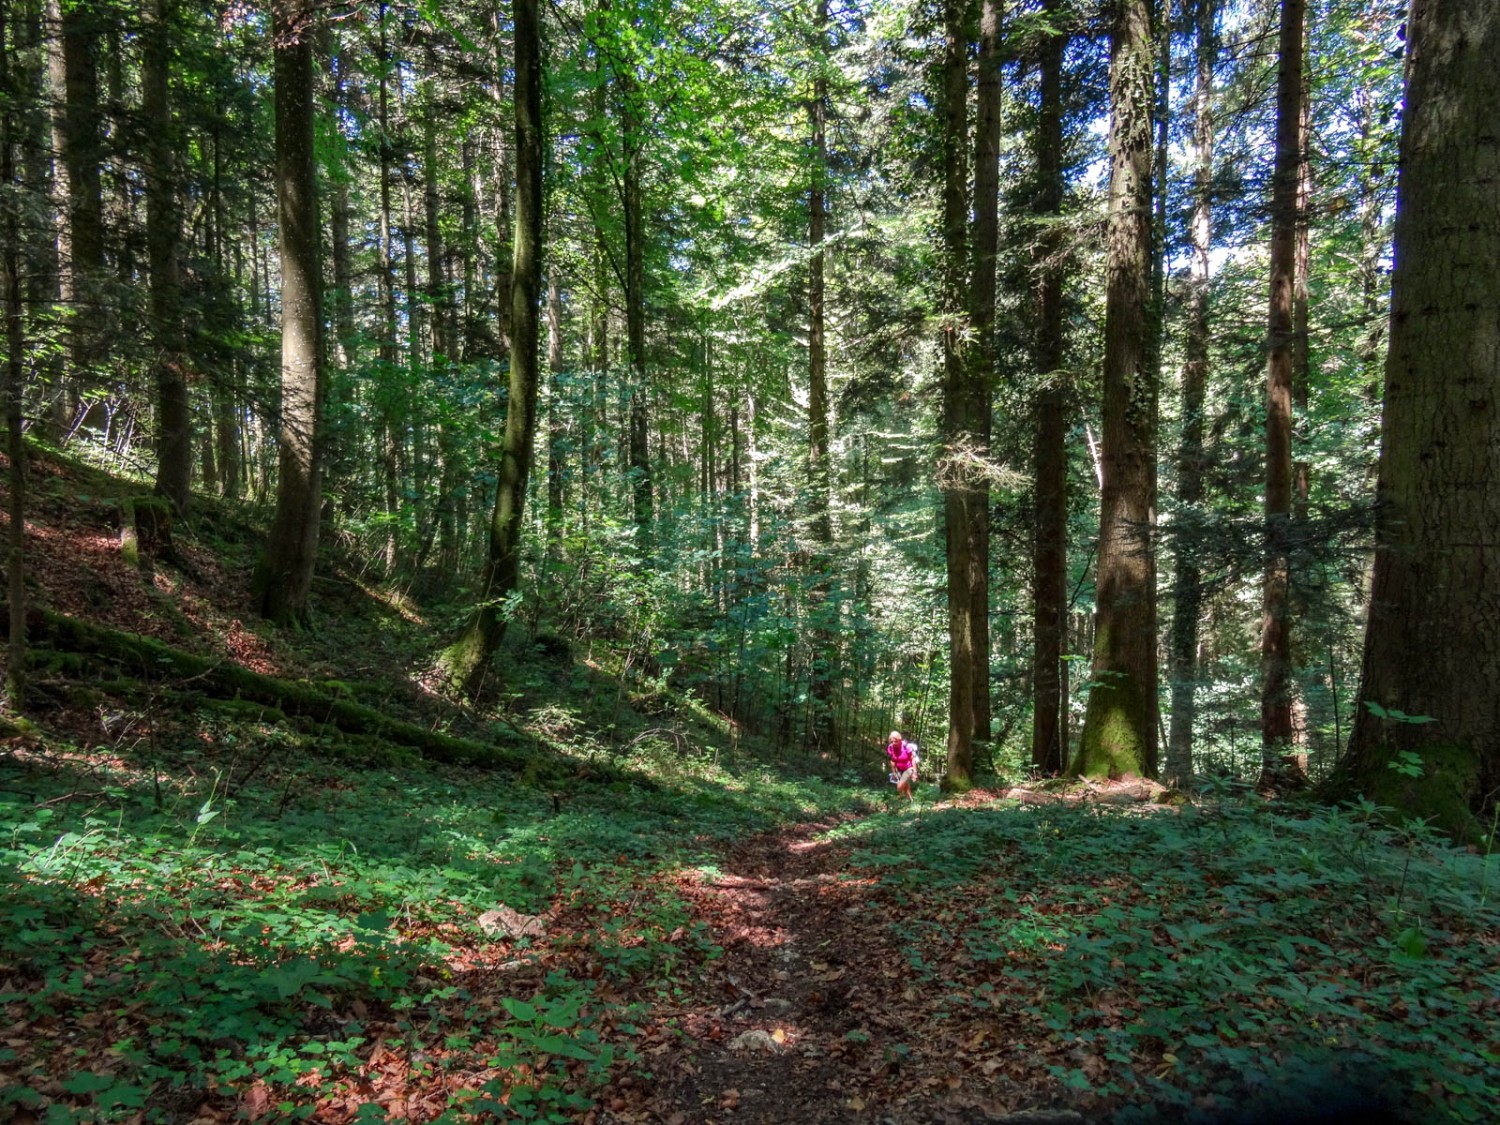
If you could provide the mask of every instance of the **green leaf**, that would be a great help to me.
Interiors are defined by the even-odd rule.
[[[1403,954],[1414,959],[1425,958],[1428,954],[1428,946],[1424,936],[1418,927],[1410,927],[1401,932],[1396,939],[1396,945]]]
[[[536,1020],[538,1015],[537,1009],[533,1004],[506,996],[502,1001],[504,1008],[516,1019],[530,1022]]]
[[[115,1076],[90,1072],[80,1072],[64,1083],[63,1088],[66,1092],[74,1094],[96,1094],[112,1087],[116,1084]]]
[[[547,1035],[539,1038],[536,1043],[537,1049],[547,1053],[588,1062],[595,1061],[596,1055],[568,1037],[555,1035]]]

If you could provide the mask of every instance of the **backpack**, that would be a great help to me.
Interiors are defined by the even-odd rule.
[[[919,747],[916,742],[908,742],[905,744],[911,756],[912,769],[916,769],[920,766],[921,757]]]

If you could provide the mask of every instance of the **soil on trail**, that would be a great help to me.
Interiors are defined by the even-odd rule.
[[[930,1013],[889,923],[891,906],[874,880],[849,869],[847,848],[820,838],[831,825],[819,824],[755,838],[736,847],[717,878],[684,877],[682,890],[725,954],[707,970],[702,993],[673,1006],[658,1005],[653,1018],[680,1031],[675,1041],[646,1052],[651,1080],[627,1079],[604,1098],[598,1122],[685,1125],[760,1125],[854,1121],[914,1125],[997,1120],[1016,1105],[1014,1088],[1003,1105],[976,1075],[958,1075],[940,1028],[926,1026]],[[1050,1119],[1082,1121],[1069,1113]]]

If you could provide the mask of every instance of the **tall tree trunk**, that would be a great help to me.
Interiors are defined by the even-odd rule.
[[[562,338],[562,301],[556,273],[554,269],[548,273],[546,315],[548,333],[547,346],[547,366],[549,377],[548,416],[547,537],[549,555],[555,558],[560,555],[564,526],[564,487],[566,472],[566,422],[563,398],[563,377],[565,365]]]
[[[1379,120],[1383,114],[1374,82],[1357,88],[1359,131],[1355,149],[1357,160],[1362,170],[1359,176],[1358,209],[1360,228],[1360,248],[1358,267],[1362,311],[1367,321],[1355,350],[1365,379],[1365,394],[1373,402],[1380,394],[1381,361],[1389,315],[1381,316],[1383,285],[1381,264],[1386,244],[1383,228],[1387,198],[1383,185],[1390,168],[1379,159],[1387,141]]]
[[[156,493],[170,500],[179,514],[186,514],[190,506],[193,463],[192,426],[182,329],[179,264],[180,218],[178,209],[174,135],[169,87],[174,0],[151,0],[143,44],[142,67],[142,112],[151,125],[147,132],[146,196],[151,329],[157,390],[158,416]]]
[[[232,354],[221,365],[209,388],[208,423],[216,453],[220,496],[233,498],[239,495],[241,466],[239,454],[241,437],[237,403],[236,372],[241,357]],[[210,134],[211,156],[209,212],[212,232],[209,242],[209,252],[215,277],[222,283],[229,283],[229,265],[226,254],[228,239],[224,186],[223,100],[215,100],[216,118]],[[217,331],[235,331],[241,327],[239,302],[223,304],[212,320]]]
[[[1003,0],[981,0],[978,60],[974,182],[974,218],[970,317],[974,343],[968,354],[972,423],[978,453],[988,460],[992,435],[993,393],[996,371],[995,315],[999,172],[1002,106],[1001,48]],[[974,481],[974,519],[970,529],[969,573],[971,646],[975,655],[973,697],[975,736],[987,742],[991,739],[989,591],[990,540],[988,476],[982,474]]]
[[[444,242],[441,225],[440,166],[438,156],[438,111],[435,92],[429,83],[424,124],[424,211],[427,251],[427,291],[431,310],[434,377],[440,392],[448,386],[449,373],[464,347],[459,342],[450,277],[449,246]],[[440,568],[445,575],[452,572],[450,564],[454,528],[453,493],[457,483],[455,471],[456,445],[452,432],[453,427],[445,412],[436,411],[437,465],[437,493],[432,522],[424,536],[416,568],[423,569],[435,538],[439,545]],[[467,186],[471,148],[466,139],[460,147],[465,168],[464,221],[465,302],[472,283],[472,246],[470,240],[474,213]],[[463,321],[467,335],[467,315]]]
[[[644,259],[644,225],[641,172],[644,121],[636,81],[628,66],[617,77],[621,102],[623,158],[623,210],[626,257],[626,320],[629,379],[628,428],[628,464],[632,482],[634,515],[638,536],[643,544],[650,542],[653,513],[653,482],[649,447],[648,386],[645,348]]]
[[[8,485],[6,562],[9,628],[4,685],[4,702],[12,714],[19,713],[25,708],[26,627],[25,542],[25,452],[22,428],[22,400],[24,391],[25,345],[20,270],[21,237],[14,199],[10,197],[17,184],[15,152],[17,128],[17,107],[23,103],[11,69],[6,6],[0,3],[0,123],[0,249],[0,300],[3,304],[6,346],[5,376],[1,388],[7,435]]]
[[[1111,34],[1109,151],[1111,166],[1108,201],[1100,526],[1096,586],[1095,641],[1091,690],[1072,774],[1094,777],[1155,774],[1157,751],[1156,587],[1152,535],[1155,523],[1156,477],[1154,455],[1158,392],[1151,375],[1150,311],[1153,63],[1149,13],[1146,0],[1120,0]]]
[[[349,190],[351,175],[343,168],[340,173],[331,177],[331,218],[330,245],[334,290],[335,357],[341,370],[347,371],[354,360],[355,339],[357,334],[353,296],[353,271],[350,248],[352,209]],[[349,86],[350,50],[340,38],[332,36],[331,68],[332,74],[332,98],[336,112],[347,112],[355,98]]]
[[[51,390],[49,424],[59,438],[66,422],[74,381],[85,375],[96,358],[100,313],[95,292],[104,261],[104,239],[100,161],[97,70],[91,47],[93,16],[77,4],[64,10],[59,0],[48,0],[48,21],[51,26],[49,62],[53,102],[52,127],[56,166],[60,298],[63,305],[68,366],[64,385]]]
[[[400,424],[395,407],[399,382],[398,315],[395,288],[391,186],[394,142],[390,118],[390,81],[391,57],[387,24],[388,8],[383,0],[378,9],[378,67],[377,116],[379,152],[379,244],[378,283],[383,322],[380,344],[381,369],[375,392],[378,422],[379,459],[385,511],[384,572],[388,578],[395,574],[398,556],[398,531],[400,512]]]
[[[1260,787],[1274,790],[1306,780],[1292,755],[1291,626],[1289,603],[1292,500],[1292,379],[1295,342],[1294,295],[1298,187],[1301,158],[1299,139],[1301,118],[1304,0],[1282,0],[1278,61],[1276,156],[1271,205],[1270,295],[1268,329],[1265,514],[1266,561],[1261,642],[1261,731],[1263,752]]]
[[[495,162],[493,179],[495,191],[495,226],[497,238],[495,267],[496,279],[496,310],[501,348],[511,348],[512,272],[514,253],[511,211],[511,175],[510,160],[506,146],[507,131],[502,128],[494,131]],[[498,4],[495,11],[494,64],[492,91],[497,114],[505,102],[504,75],[508,73],[503,52],[503,10]]]
[[[601,217],[608,191],[605,183],[608,160],[601,132],[606,122],[610,87],[609,69],[604,50],[595,46],[591,105],[594,128],[594,178],[590,185],[595,210],[590,265],[593,278],[593,290],[589,321],[589,366],[591,370],[592,399],[585,439],[581,524],[586,532],[589,526],[590,498],[598,492],[597,484],[601,479],[608,426],[607,420],[610,380],[609,375],[610,255]],[[609,10],[609,0],[600,0],[596,8],[601,21]]]
[[[1033,544],[1035,620],[1034,626],[1032,763],[1042,774],[1060,774],[1067,761],[1067,736],[1063,651],[1067,590],[1067,495],[1066,390],[1061,369],[1064,361],[1064,319],[1063,298],[1065,238],[1058,226],[1064,195],[1062,73],[1067,36],[1058,29],[1046,35],[1040,50],[1040,104],[1037,125],[1038,191],[1036,209],[1042,225],[1037,241],[1037,308],[1036,365],[1041,382],[1036,401],[1034,464],[1035,539]],[[1047,0],[1044,12],[1055,19],[1062,0]]]
[[[438,125],[439,107],[435,104],[436,94],[429,83],[423,126],[423,170],[425,235],[427,259],[427,278],[426,287],[431,323],[431,342],[434,366],[439,362],[450,363],[456,359],[453,337],[453,322],[451,293],[448,277],[449,253],[442,232],[441,167],[438,156]],[[429,65],[436,67],[436,60],[432,60]]]
[[[416,395],[417,381],[428,368],[430,333],[423,331],[430,323],[418,283],[414,245],[416,225],[410,170],[403,169],[403,228],[402,235],[407,335],[407,358],[404,377],[400,383],[400,417],[402,421],[401,462],[404,473],[402,494],[410,498],[413,525],[419,543],[424,540],[429,517],[428,470],[430,461],[423,405]],[[403,99],[402,106],[403,127],[409,122]]]
[[[826,134],[828,0],[818,0],[813,58],[816,69],[810,106],[812,145],[808,210],[810,258],[808,284],[808,337],[809,393],[808,418],[810,498],[813,540],[826,549],[833,541],[829,509],[829,417],[827,389],[824,302],[825,272],[826,185],[828,162]]]
[[[1305,419],[1309,404],[1311,372],[1310,297],[1312,169],[1311,158],[1311,84],[1307,64],[1308,50],[1305,43],[1299,110],[1298,148],[1298,181],[1296,198],[1293,288],[1293,324],[1292,391],[1294,409]],[[1310,497],[1310,462],[1293,460],[1293,517],[1298,522],[1305,521]],[[1300,752],[1305,752],[1306,731],[1300,723],[1293,730]],[[1306,435],[1294,427],[1293,440],[1306,442]],[[1294,614],[1301,616],[1300,607],[1294,607]]]
[[[1500,789],[1500,655],[1494,627],[1500,599],[1500,419],[1500,139],[1495,108],[1500,102],[1500,6],[1453,0],[1417,0],[1407,21],[1407,87],[1400,156],[1390,339],[1384,398],[1374,579],[1365,641],[1361,697],[1350,745],[1331,787],[1339,795],[1361,794],[1412,816],[1426,817],[1459,839],[1479,842]]]
[[[324,383],[321,326],[320,218],[316,184],[314,135],[313,0],[273,0],[276,183],[280,234],[282,343],[278,472],[275,510],[265,552],[255,577],[262,615],[280,624],[305,625],[318,541],[321,494]]]
[[[962,346],[968,304],[965,293],[969,278],[967,251],[967,76],[966,5],[963,0],[945,0],[942,80],[943,222],[944,281],[942,301],[943,429],[947,465],[943,474],[950,656],[949,715],[945,785],[955,791],[965,791],[973,785],[973,742],[975,734],[974,687],[980,654],[974,651],[973,613],[985,611],[973,601],[975,521],[981,517],[974,461],[979,436],[975,431],[974,396]]]
[[[1213,99],[1217,43],[1215,24],[1219,0],[1195,0],[1196,41],[1193,135],[1194,175],[1189,235],[1191,254],[1182,390],[1182,428],[1177,464],[1179,510],[1190,526],[1196,526],[1203,495],[1205,407],[1209,364],[1210,318],[1210,262],[1214,144]],[[1169,783],[1180,784],[1193,776],[1194,723],[1196,714],[1197,656],[1202,597],[1201,574],[1195,547],[1180,531],[1173,544],[1176,595],[1174,602],[1170,646],[1172,703],[1165,772]]]
[[[450,345],[455,349],[449,357],[453,360],[466,363],[473,359],[478,326],[475,321],[481,307],[476,299],[478,283],[478,217],[474,179],[475,175],[475,144],[471,137],[466,136],[460,146],[463,183],[461,206],[462,241],[460,246],[462,281],[462,306],[457,311],[460,336]]]
[[[813,64],[816,68],[810,105],[812,144],[808,198],[809,245],[811,252],[808,281],[808,362],[809,366],[808,455],[810,538],[815,547],[809,564],[812,575],[809,612],[814,619],[811,689],[814,713],[811,741],[814,750],[825,751],[831,747],[834,731],[831,695],[837,652],[837,631],[828,619],[832,541],[829,413],[825,333],[825,273],[826,185],[828,177],[828,153],[826,136],[828,44],[828,0],[818,0],[814,29]]]
[[[508,405],[495,508],[490,522],[489,554],[484,573],[482,602],[462,636],[443,654],[442,662],[451,680],[470,695],[477,693],[491,657],[502,638],[506,622],[500,608],[518,586],[526,486],[533,456],[539,360],[539,314],[541,290],[542,167],[541,110],[541,47],[537,0],[514,0],[516,169],[516,195],[511,325],[512,341]]]

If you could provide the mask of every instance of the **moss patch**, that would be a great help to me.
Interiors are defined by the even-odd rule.
[[[1133,776],[1151,776],[1154,772],[1154,754],[1150,736],[1146,702],[1134,678],[1124,674],[1114,674],[1105,682],[1097,683],[1091,690],[1078,750],[1068,772],[1071,776],[1105,779]]]
[[[1479,763],[1477,754],[1467,748],[1441,744],[1429,744],[1420,748],[1421,774],[1412,775],[1383,764],[1374,764],[1355,779],[1355,790],[1378,805],[1393,808],[1399,821],[1425,820],[1460,844],[1480,843],[1486,828],[1473,811],[1479,796]]]

